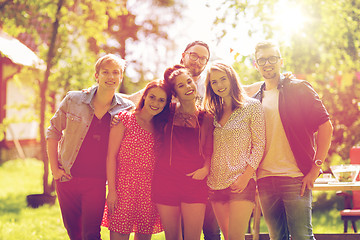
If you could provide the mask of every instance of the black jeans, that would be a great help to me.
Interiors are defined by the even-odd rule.
[[[204,220],[203,229],[204,239],[207,240],[219,240],[221,239],[220,230],[213,210],[210,201],[208,201],[206,205],[205,216]]]

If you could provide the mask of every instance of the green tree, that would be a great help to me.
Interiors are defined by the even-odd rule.
[[[58,94],[64,95],[69,89],[80,89],[92,84],[93,66],[98,55],[110,51],[109,44],[109,39],[115,39],[120,44],[119,48],[113,49],[114,53],[119,53],[125,59],[126,45],[129,39],[136,40],[149,37],[149,34],[157,36],[154,41],[167,37],[162,27],[170,22],[164,20],[157,22],[157,16],[144,20],[145,26],[134,21],[135,15],[130,13],[125,0],[108,1],[86,0],[59,0],[55,2],[50,0],[41,1],[37,0],[30,1],[24,0],[6,0],[0,4],[0,27],[6,32],[15,37],[25,34],[31,36],[34,41],[34,50],[39,54],[40,58],[46,60],[46,67],[44,75],[38,82],[34,82],[38,87],[38,97],[35,102],[39,113],[39,122],[42,159],[44,163],[44,174],[43,179],[44,193],[50,193],[52,189],[48,182],[48,162],[45,143],[45,126],[55,109],[54,96]],[[152,6],[156,6],[164,11],[166,7],[174,6],[174,0],[149,0],[145,1]],[[51,107],[50,112],[47,106],[49,102]],[[116,23],[119,28],[115,31]],[[140,6],[137,2],[133,5]],[[141,32],[143,37],[138,37]],[[170,12],[163,16],[169,16]]]
[[[100,41],[105,41],[99,30],[107,28],[106,22],[108,14],[116,16],[116,4],[112,3],[92,1],[72,1],[58,0],[57,2],[49,1],[8,1],[3,4],[0,9],[2,13],[1,22],[3,29],[11,34],[15,35],[26,32],[32,36],[40,47],[40,41],[45,40],[46,47],[39,48],[39,53],[42,59],[46,59],[46,68],[43,79],[39,81],[39,130],[42,160],[44,161],[43,190],[44,194],[50,194],[53,190],[48,183],[48,160],[46,150],[45,129],[47,105],[49,96],[49,83],[55,83],[51,85],[58,86],[51,76],[52,71],[62,63],[58,60],[62,57],[62,49],[68,47],[73,47],[72,42],[73,37],[80,36],[83,38],[83,42],[91,36],[96,38]],[[41,28],[46,32],[51,33],[42,40],[42,37],[38,30],[37,24],[41,24],[43,22],[47,23]]]
[[[120,87],[119,92],[131,93],[144,87],[147,82],[156,76],[160,66],[167,66],[167,60],[162,53],[157,50],[162,48],[171,49],[173,44],[167,33],[171,27],[181,16],[180,11],[183,7],[180,3],[176,3],[172,0],[148,0],[144,1],[126,1],[126,7],[127,11],[122,15],[115,18],[110,17],[108,23],[108,28],[105,33],[109,36],[106,44],[99,44],[93,40],[93,49],[102,49],[108,52],[118,53],[120,56],[128,61],[128,68],[137,73],[135,76],[131,76],[133,80],[126,76]],[[145,52],[145,47],[151,58],[139,57],[139,50]],[[145,76],[148,73],[152,73],[150,78]],[[133,51],[138,47],[138,51]]]

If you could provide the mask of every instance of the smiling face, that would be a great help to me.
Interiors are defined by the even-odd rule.
[[[281,57],[277,62],[273,64],[269,63],[269,60],[266,61],[265,65],[261,66],[260,67],[256,61],[256,66],[263,78],[266,79],[273,80],[271,79],[278,80],[280,77],[280,70],[284,61]],[[275,56],[280,57],[278,52],[276,48],[272,47],[268,48],[264,48],[257,51],[256,56],[255,56],[257,61],[260,59],[267,59],[273,56]]]
[[[226,73],[218,70],[212,70],[210,74],[210,85],[212,89],[215,94],[222,98],[230,98],[230,94],[231,86],[230,81]]]
[[[196,98],[197,93],[197,89],[195,84],[193,80],[189,75],[185,73],[181,73],[181,74],[175,77],[174,88],[175,94],[176,92],[176,97],[180,100],[192,100]]]
[[[99,84],[99,88],[101,88],[111,90],[116,90],[121,82],[123,75],[123,74],[122,70],[118,64],[112,61],[108,61],[104,63],[103,63],[99,71],[100,72],[95,73],[95,77],[98,84]]]
[[[166,104],[167,100],[167,95],[165,91],[162,88],[158,87],[154,87],[150,89],[147,94],[144,98],[144,103],[143,110],[145,110],[149,112],[150,114],[154,116],[160,113],[164,108]]]
[[[205,47],[201,45],[195,45],[187,49],[182,55],[182,63],[189,71],[194,77],[198,77],[202,72],[205,68],[208,60],[209,58],[209,53],[206,47]],[[198,58],[206,58],[207,60],[205,64],[200,63],[200,59]],[[198,59],[194,61],[191,57],[190,54],[197,55]]]

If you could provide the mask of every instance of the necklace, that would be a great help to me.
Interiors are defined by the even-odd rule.
[[[197,127],[198,123],[197,115],[197,111],[196,114],[185,113],[181,112],[176,112],[174,118],[174,124],[178,126],[190,127],[193,128]]]

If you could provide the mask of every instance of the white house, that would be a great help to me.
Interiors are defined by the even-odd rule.
[[[25,68],[39,70],[43,68],[43,61],[30,49],[14,37],[12,37],[0,30],[0,162],[19,157],[35,157],[39,148],[38,140],[38,124],[31,116],[36,116],[35,109],[31,103],[36,91],[31,84],[25,84],[28,80],[23,77],[20,80],[17,74]]]

